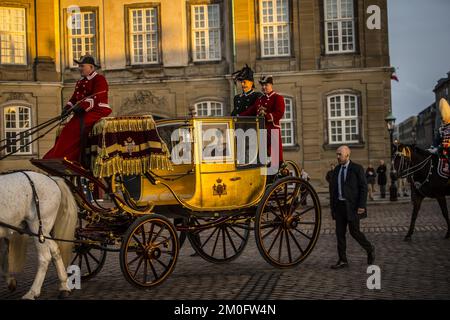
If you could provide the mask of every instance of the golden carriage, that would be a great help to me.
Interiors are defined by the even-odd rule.
[[[310,184],[299,177],[299,167],[289,160],[274,174],[269,174],[270,165],[260,156],[266,150],[260,149],[265,119],[254,117],[199,117],[154,121],[151,116],[104,118],[92,130],[89,150],[91,162],[90,171],[68,160],[32,160],[33,164],[52,174],[64,176],[72,187],[80,207],[80,223],[76,238],[87,241],[76,246],[73,263],[77,263],[83,271],[83,279],[89,279],[99,272],[105,261],[107,251],[119,251],[121,269],[126,279],[137,287],[152,287],[163,282],[174,269],[181,246],[186,238],[198,255],[210,262],[223,263],[236,259],[242,252],[248,242],[250,231],[254,230],[258,250],[266,261],[279,268],[291,267],[299,264],[308,256],[314,247],[320,231],[321,211],[318,196]],[[107,207],[88,196],[97,188],[103,189],[109,196],[113,205]]]

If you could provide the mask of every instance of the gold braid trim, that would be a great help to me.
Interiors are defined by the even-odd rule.
[[[156,125],[152,116],[148,115],[149,116],[131,117],[107,117],[103,118],[95,124],[91,132],[92,136],[109,133],[114,133],[118,132],[131,131],[138,132],[151,130],[156,129]]]
[[[93,166],[93,172],[94,176],[99,178],[108,177],[116,174],[127,175],[140,175],[152,170],[173,170],[172,164],[168,157],[164,154],[151,154],[151,155],[138,158],[124,159],[118,155],[110,158],[105,158],[97,157]]]

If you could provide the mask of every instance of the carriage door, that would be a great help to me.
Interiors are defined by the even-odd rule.
[[[196,121],[196,130],[197,146],[196,161],[199,173],[197,186],[201,187],[201,199],[198,199],[202,208],[214,208],[218,209],[227,207],[236,201],[237,189],[237,180],[234,179],[236,174],[235,169],[232,119],[220,119],[200,119]]]

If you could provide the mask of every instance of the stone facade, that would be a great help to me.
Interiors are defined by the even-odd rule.
[[[275,90],[291,100],[292,108],[293,142],[284,148],[285,158],[299,162],[311,176],[316,186],[325,186],[325,175],[330,163],[335,161],[335,149],[340,144],[330,141],[329,96],[337,94],[350,94],[356,97],[358,134],[351,144],[354,160],[362,164],[389,157],[389,139],[384,120],[391,107],[391,89],[386,0],[354,0],[354,51],[347,53],[326,53],[324,13],[324,0],[287,0],[289,20],[289,52],[282,56],[263,57],[261,44],[263,40],[261,21],[262,0],[151,0],[116,0],[112,1],[92,0],[40,0],[36,9],[33,1],[7,1],[7,6],[26,6],[27,30],[27,64],[23,66],[0,65],[0,107],[8,98],[10,93],[24,93],[24,100],[15,102],[33,104],[33,120],[42,121],[57,115],[63,102],[67,101],[79,76],[70,61],[69,31],[67,27],[68,7],[78,5],[82,12],[95,12],[95,54],[102,67],[100,71],[107,77],[110,87],[109,97],[114,115],[149,112],[160,118],[187,116],[190,107],[199,102],[212,101],[223,104],[223,115],[229,114],[233,96],[239,91],[231,80],[231,73],[246,64],[256,71],[256,80],[263,74],[273,74]],[[191,29],[194,22],[192,5],[218,4],[220,20],[220,57],[212,61],[195,61],[193,51],[195,41]],[[130,9],[154,7],[157,13],[158,43],[156,63],[136,65],[132,63]],[[32,155],[16,156],[9,161],[0,163],[0,170],[25,166],[29,158],[42,156],[52,144],[53,136],[48,136],[34,146]],[[381,10],[381,29],[370,30],[366,25],[368,5],[378,5]]]

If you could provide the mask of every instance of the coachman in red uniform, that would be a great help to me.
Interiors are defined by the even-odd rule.
[[[68,160],[82,162],[81,155],[81,149],[84,141],[86,141],[88,133],[96,122],[103,117],[108,116],[112,111],[108,104],[108,84],[104,76],[98,74],[95,70],[97,66],[93,57],[85,54],[79,61],[74,60],[79,66],[80,73],[82,77],[76,84],[74,93],[62,112],[62,116],[66,116],[68,112],[73,111],[74,113],[73,117],[64,127],[56,141],[54,147],[44,155],[43,159],[62,158],[66,157]]]
[[[278,165],[283,162],[281,131],[280,121],[284,115],[285,109],[285,103],[284,98],[273,90],[273,80],[272,76],[262,76],[259,82],[261,84],[264,95],[257,100],[253,105],[243,112],[238,115],[241,116],[263,116],[265,119],[265,126],[267,130],[267,146],[269,155],[271,155],[271,135],[274,129],[278,131],[278,143],[279,157],[278,162],[272,158],[272,163]]]

